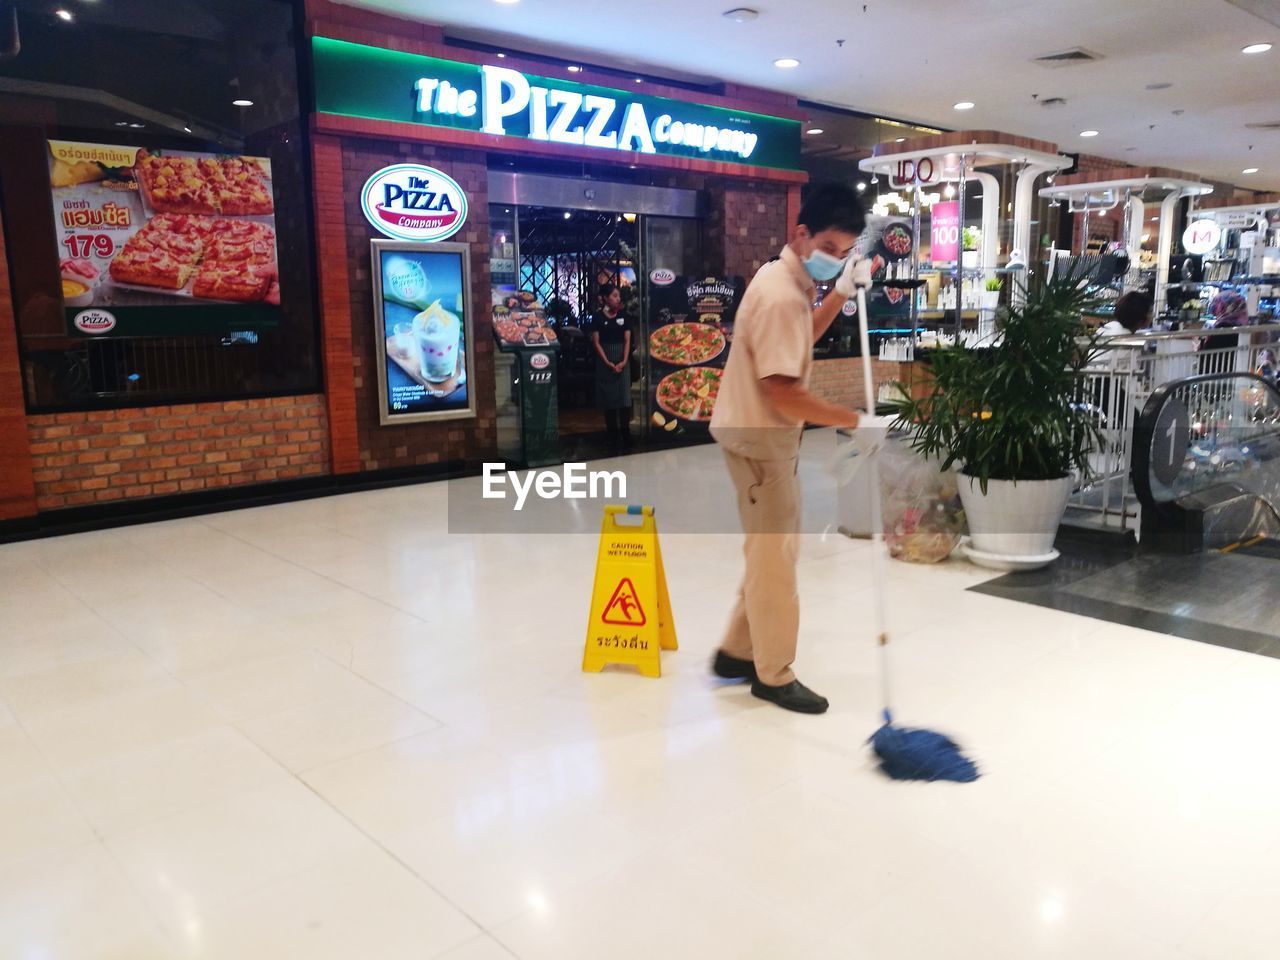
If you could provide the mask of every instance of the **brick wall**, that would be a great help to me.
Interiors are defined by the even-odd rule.
[[[328,470],[328,438],[322,394],[279,398],[31,416],[27,421],[39,510],[47,510],[125,499],[167,495],[325,474]]]
[[[859,408],[865,405],[861,357],[844,357],[814,361],[809,388],[814,393],[826,401]],[[872,372],[876,386],[899,379],[899,363],[872,360]]]
[[[764,263],[776,256],[788,238],[788,192],[785,186],[753,182],[711,181],[707,190],[710,206],[706,227],[706,254],[712,273],[722,269],[727,276],[741,275],[749,281]]]
[[[358,444],[361,469],[373,470],[465,460],[477,462],[496,449],[496,417],[492,328],[490,306],[487,168],[483,152],[415,143],[396,143],[364,138],[343,138],[342,161],[346,205],[348,276]],[[469,200],[467,224],[452,240],[471,244],[473,336],[468,348],[473,353],[474,377],[469,386],[477,398],[477,419],[381,427],[378,416],[377,350],[385,349],[382,337],[374,331],[369,240],[377,236],[366,221],[359,205],[360,190],[370,175],[382,167],[405,161],[421,162],[445,171],[461,185]]]

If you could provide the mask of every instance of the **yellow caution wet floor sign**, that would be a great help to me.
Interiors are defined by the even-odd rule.
[[[653,509],[648,506],[607,506],[604,512],[583,661],[583,671],[598,672],[611,663],[635,666],[643,676],[657,677],[661,676],[660,651],[678,649]]]

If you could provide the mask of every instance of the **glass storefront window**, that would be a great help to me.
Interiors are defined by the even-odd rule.
[[[17,36],[0,43],[0,198],[28,406],[33,412],[303,393],[321,389],[308,151],[299,96],[299,6],[284,0],[182,0],[68,4],[65,18],[51,4],[17,0]]]

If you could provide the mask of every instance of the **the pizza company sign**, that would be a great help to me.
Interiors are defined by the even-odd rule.
[[[397,239],[426,242],[443,240],[455,234],[465,222],[468,210],[467,198],[459,184],[442,171],[420,164],[405,163],[393,165],[377,171],[366,181],[361,194],[361,208],[372,226],[383,234]]]
[[[620,152],[696,157],[714,161],[792,169],[799,168],[799,122],[718,106],[690,103],[641,93],[525,74],[501,65],[464,63],[319,37],[312,39],[318,113],[430,125],[492,135]]]

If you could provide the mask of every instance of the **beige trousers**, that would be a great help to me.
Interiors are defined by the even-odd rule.
[[[784,460],[754,460],[723,450],[736,493],[744,535],[745,574],[721,649],[731,656],[754,661],[759,682],[772,686],[782,686],[796,679],[791,667],[796,654],[799,619],[799,604],[796,576],[800,522],[800,495],[797,475],[798,457]]]

